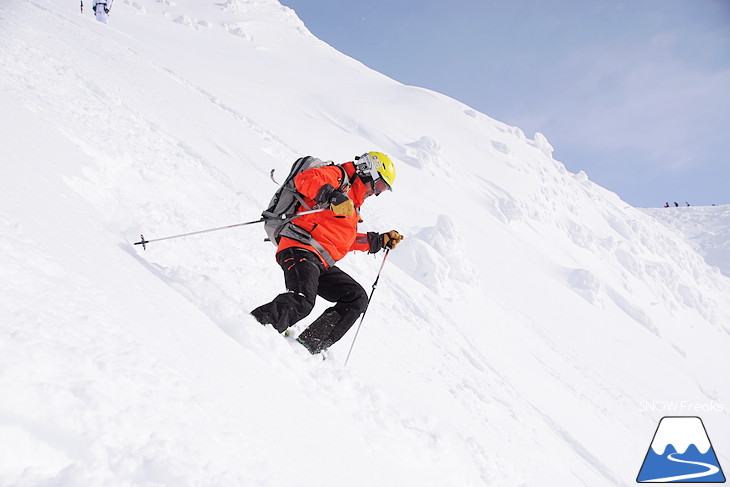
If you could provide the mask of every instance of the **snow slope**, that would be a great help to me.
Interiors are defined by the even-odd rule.
[[[654,208],[643,209],[644,212],[650,215],[671,229],[680,232],[697,252],[704,257],[707,263],[718,268],[723,275],[730,277],[730,205],[704,207]]]
[[[533,138],[443,95],[398,83],[344,56],[312,36],[292,11],[271,0],[115,2],[108,27],[59,0],[7,0],[0,5],[0,155],[3,176],[0,203],[0,486],[204,485],[632,485],[662,411],[645,407],[646,401],[681,405],[675,414],[701,415],[722,464],[730,464],[729,416],[730,280],[708,264],[682,237],[553,159],[549,142],[538,133]],[[397,229],[408,237],[390,256],[347,368],[343,364],[354,330],[332,349],[332,359],[323,363],[250,318],[248,311],[282,291],[282,280],[261,227],[246,227],[151,244],[146,252],[133,244],[142,232],[149,239],[256,219],[275,189],[268,171],[282,172],[301,154],[342,161],[369,150],[388,152],[399,166],[396,190],[365,204],[363,231]],[[340,264],[369,290],[383,257],[352,254]]]

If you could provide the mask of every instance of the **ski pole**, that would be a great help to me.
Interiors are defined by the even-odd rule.
[[[367,311],[380,277],[382,271],[390,250],[390,248],[386,248],[385,254],[383,259],[379,270],[375,280],[372,286],[372,289],[367,301],[366,308],[357,327],[356,332],[349,350],[345,362],[345,368],[348,362],[361,327],[364,320],[365,315]]]
[[[227,229],[259,223],[271,220],[280,220],[293,219],[308,214],[319,212],[325,210],[324,208],[300,212],[293,216],[291,215],[281,215],[280,217],[270,218],[263,217],[258,220],[241,223],[203,230],[176,235],[158,238],[157,239],[145,240],[144,235],[141,235],[141,241],[133,243],[136,245],[142,245],[143,249],[146,250],[146,245],[149,243],[172,239],[189,236],[206,233]]]

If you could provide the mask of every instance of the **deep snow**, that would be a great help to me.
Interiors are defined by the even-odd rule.
[[[313,38],[292,11],[271,0],[116,2],[107,27],[65,1],[9,0],[0,5],[0,158],[4,167],[0,197],[0,486],[189,485],[632,485],[659,419],[669,413],[702,416],[722,465],[729,464],[730,280],[701,257],[684,237],[552,159],[550,143],[540,134],[531,137],[445,96],[390,80]],[[391,254],[347,368],[343,364],[354,333],[347,334],[324,363],[250,318],[248,311],[282,291],[282,280],[261,227],[246,227],[151,244],[147,252],[132,245],[143,231],[148,239],[256,219],[275,189],[268,171],[283,171],[304,153],[342,162],[370,149],[389,153],[399,166],[395,191],[366,202],[363,230],[400,230],[407,239]],[[351,255],[340,264],[369,290],[383,256]]]

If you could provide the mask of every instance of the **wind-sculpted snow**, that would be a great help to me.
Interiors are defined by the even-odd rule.
[[[437,219],[435,226],[424,228],[411,234],[409,238],[409,245],[404,248],[402,252],[394,253],[393,262],[411,277],[443,297],[453,299],[460,298],[464,291],[464,285],[471,287],[478,285],[476,270],[466,255],[462,246],[462,239],[460,233],[448,216],[440,215]]]
[[[705,259],[709,265],[715,266],[726,276],[730,277],[730,205],[707,207],[691,207],[644,209],[645,212],[673,230],[680,232]]]
[[[546,136],[525,134],[438,93],[397,83],[315,39],[291,10],[269,0],[115,2],[106,26],[68,2],[9,0],[0,5],[0,159],[3,164],[0,221],[0,486],[184,485],[298,485],[632,485],[659,413],[642,407],[645,400],[727,404],[730,337],[730,283],[681,236],[592,183],[586,173],[570,174],[554,156]],[[276,188],[269,174],[284,175],[296,157],[308,154],[342,163],[371,149],[389,153],[399,168],[394,191],[368,200],[362,209],[362,231],[400,230],[406,238],[389,256],[346,369],[344,364],[355,330],[333,347],[326,362],[254,321],[247,312],[284,290],[282,277],[262,228],[255,225],[149,244],[146,252],[133,242],[256,220]],[[338,264],[370,291],[384,255],[352,254]],[[725,411],[703,414],[721,462],[726,463],[730,426]],[[697,236],[705,224],[722,233],[710,214],[697,209]],[[312,318],[328,305],[319,301]]]

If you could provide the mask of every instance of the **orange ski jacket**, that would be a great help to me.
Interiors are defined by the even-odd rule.
[[[357,233],[358,223],[362,221],[359,215],[359,210],[364,201],[366,193],[368,189],[360,179],[355,177],[355,170],[353,162],[348,162],[341,165],[331,165],[309,169],[297,175],[294,180],[296,188],[303,197],[306,205],[312,208],[316,205],[315,197],[322,186],[329,184],[336,188],[340,188],[343,183],[343,168],[352,183],[347,185],[342,191],[352,200],[356,210],[353,216],[337,215],[330,209],[319,212],[301,216],[293,220],[293,224],[309,232],[312,236],[330,255],[334,261],[339,261],[349,252],[354,250],[371,251],[367,234]],[[293,247],[303,248],[311,251],[318,255],[327,269],[329,266],[321,254],[312,246],[287,237],[281,237],[276,253],[285,249]],[[305,207],[301,205],[298,212],[306,211]]]

